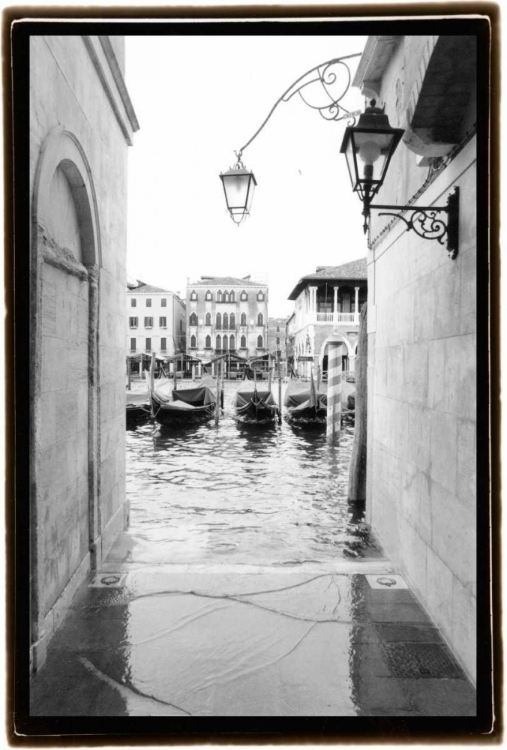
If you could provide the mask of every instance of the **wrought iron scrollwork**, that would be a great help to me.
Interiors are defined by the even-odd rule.
[[[354,118],[361,113],[357,111],[351,112],[341,103],[351,86],[352,75],[347,61],[361,56],[362,52],[329,60],[311,69],[298,78],[281,96],[274,105],[264,121],[255,133],[237,153],[239,159],[246,149],[260,133],[271,117],[275,110],[281,102],[288,102],[297,93],[306,105],[318,111],[324,119],[331,121],[337,121],[347,118]],[[311,101],[311,91],[318,96],[315,101]],[[344,76],[341,82],[339,74],[343,70]],[[318,101],[319,95],[323,100]]]
[[[401,215],[393,212],[380,212],[379,216],[391,215],[403,221],[407,226],[407,230],[414,230],[420,236],[425,239],[436,240],[443,245],[447,234],[447,226],[444,220],[436,218],[438,213],[446,212],[448,209],[437,209],[429,211],[427,210],[413,209],[410,220]]]

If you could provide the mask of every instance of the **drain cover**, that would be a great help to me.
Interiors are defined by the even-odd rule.
[[[465,679],[461,670],[448,656],[445,649],[440,644],[428,643],[398,643],[386,642],[380,644],[382,651],[393,677],[398,678],[444,678]]]
[[[404,579],[399,575],[386,574],[382,575],[368,574],[366,577],[371,588],[374,589],[382,589],[386,590],[397,589],[408,589],[408,586]]]
[[[97,588],[121,588],[126,574],[108,573],[102,573],[94,576],[94,577],[88,587]]]

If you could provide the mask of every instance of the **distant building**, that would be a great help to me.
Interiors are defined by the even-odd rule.
[[[224,353],[232,352],[249,359],[264,356],[267,352],[268,292],[268,284],[255,281],[249,276],[242,278],[202,276],[199,281],[187,285],[187,353],[205,360]]]
[[[267,345],[269,353],[274,354],[279,350],[282,362],[286,359],[286,344],[285,340],[286,336],[286,318],[269,318],[268,322]]]
[[[367,268],[366,259],[361,259],[338,266],[318,266],[314,274],[309,274],[301,278],[288,297],[295,302],[295,313],[286,323],[287,337],[290,341],[291,363],[299,375],[309,376],[312,367],[320,367],[322,375],[327,372],[327,342],[330,335],[338,336],[345,342],[342,348],[343,366],[345,370],[354,370],[359,326],[359,313],[367,298]]]
[[[162,356],[171,356],[177,353],[185,351],[186,335],[186,308],[185,304],[178,295],[167,290],[138,281],[136,285],[129,284],[127,288],[127,338],[126,347],[127,355],[155,353]]]

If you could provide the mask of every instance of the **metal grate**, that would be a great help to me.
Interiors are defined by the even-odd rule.
[[[380,644],[382,651],[393,677],[400,678],[445,678],[464,679],[464,675],[458,665],[449,658],[443,646],[432,643],[398,643],[386,642]]]

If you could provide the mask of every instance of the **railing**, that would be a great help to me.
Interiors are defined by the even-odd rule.
[[[328,323],[335,323],[335,319],[337,323],[359,323],[359,316],[356,317],[356,313],[352,312],[345,313],[343,312],[332,313],[326,312],[317,312],[316,315],[317,322]]]
[[[333,322],[334,317],[334,313],[324,312],[317,312],[317,322]]]
[[[344,313],[340,312],[342,313],[337,313],[337,322],[349,323],[353,323],[358,322],[358,315],[356,319],[356,314],[352,312],[353,313]]]

